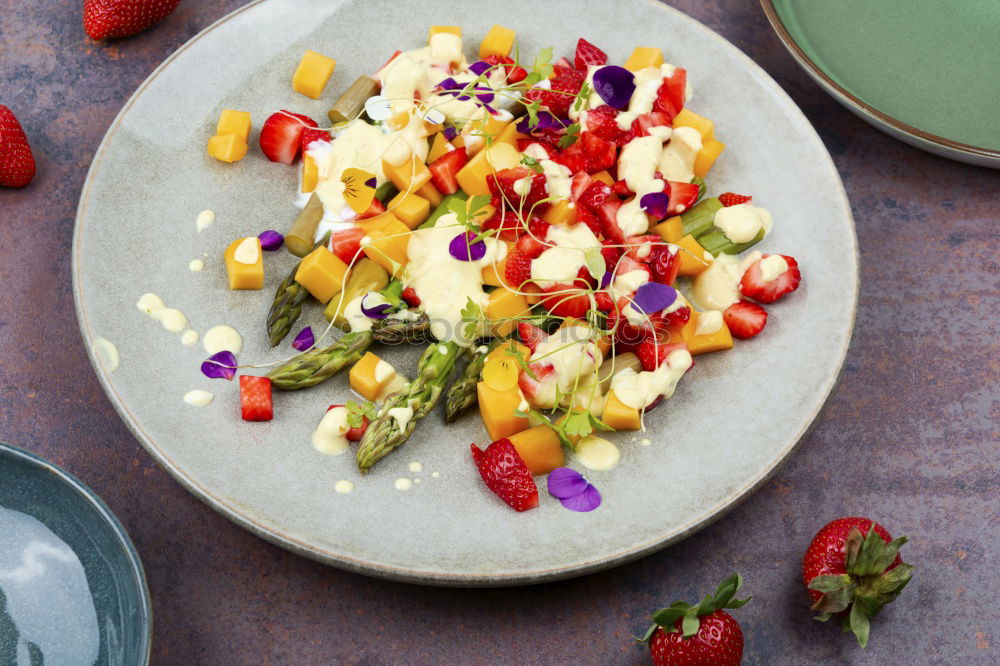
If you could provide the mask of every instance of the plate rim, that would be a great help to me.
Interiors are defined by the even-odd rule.
[[[110,527],[125,551],[135,577],[139,585],[144,629],[140,651],[144,656],[144,663],[150,664],[153,640],[154,618],[149,587],[140,555],[126,529],[117,516],[93,490],[69,471],[31,451],[0,440],[0,457],[11,456],[16,460],[45,472],[50,473],[77,493],[86,504],[90,505]]]
[[[685,539],[723,517],[752,495],[780,469],[814,426],[840,379],[855,330],[860,286],[860,257],[856,227],[849,197],[831,155],[813,125],[790,96],[763,68],[732,42],[684,12],[657,0],[640,0],[646,4],[674,14],[693,29],[702,31],[734,50],[753,74],[805,122],[811,139],[821,150],[843,203],[850,234],[849,252],[854,264],[854,282],[848,328],[835,363],[835,368],[806,423],[778,454],[772,464],[716,505],[703,512],[702,516],[668,533],[610,555],[565,566],[509,572],[450,573],[426,568],[417,568],[372,562],[315,546],[259,522],[248,512],[242,514],[236,502],[210,490],[186,475],[141,427],[109,380],[92,344],[97,335],[91,328],[83,304],[81,270],[82,228],[94,176],[111,141],[118,130],[125,115],[161,72],[192,45],[226,22],[269,0],[254,0],[220,18],[196,34],[167,57],[136,89],[113,120],[95,153],[83,184],[75,218],[71,267],[75,310],[85,349],[101,385],[119,416],[146,451],[181,485],[209,507],[240,527],[269,542],[306,558],[352,572],[400,582],[453,587],[503,587],[543,583],[582,576],[625,564],[656,552]]]
[[[839,84],[802,49],[787,28],[772,0],[758,0],[770,24],[784,46],[797,62],[815,81],[838,101],[857,113],[877,124],[882,124],[915,140],[929,143],[938,150],[986,161],[1000,168],[1000,150],[965,143],[949,139],[906,123],[868,104]],[[975,164],[983,165],[980,161]]]

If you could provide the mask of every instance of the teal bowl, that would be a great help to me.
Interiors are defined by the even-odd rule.
[[[0,664],[88,664],[127,666],[149,663],[152,632],[151,602],[141,561],[123,526],[99,497],[72,475],[27,451],[0,442]]]

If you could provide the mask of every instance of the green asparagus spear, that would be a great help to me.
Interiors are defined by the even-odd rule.
[[[405,443],[418,421],[432,411],[440,398],[462,350],[455,342],[430,344],[419,361],[416,377],[400,391],[388,397],[379,412],[377,417],[369,426],[360,443],[356,459],[359,470],[364,473],[393,450]]]
[[[758,231],[753,239],[748,242],[742,243],[734,243],[727,237],[723,231],[717,230],[702,236],[698,239],[699,244],[706,250],[714,255],[718,255],[723,253],[735,255],[740,253],[763,240],[765,233],[763,228]]]
[[[313,349],[299,354],[286,363],[272,370],[267,376],[272,382],[273,387],[282,390],[294,390],[315,386],[361,358],[373,341],[372,333],[368,331],[360,331],[346,334],[327,347]]]
[[[494,338],[485,350],[476,352],[466,366],[461,376],[454,381],[448,390],[445,399],[445,419],[447,423],[453,422],[458,416],[477,402],[477,385],[488,354],[500,344],[500,340]]]
[[[335,124],[349,121],[358,117],[364,109],[365,101],[377,93],[380,85],[371,77],[362,75],[337,99],[327,114],[331,122]]]
[[[715,213],[722,208],[721,201],[713,196],[702,201],[686,212],[681,215],[683,223],[683,234],[686,235],[690,234],[697,238],[713,228]]]
[[[426,343],[433,341],[430,332],[430,319],[425,313],[405,310],[390,315],[386,318],[372,323],[372,333],[375,341],[389,345]]]
[[[293,254],[300,257],[304,257],[314,248],[315,234],[319,224],[323,217],[324,213],[323,205],[317,194],[313,192],[304,208],[300,212],[289,231],[285,236],[285,246]]]
[[[298,262],[293,269],[277,288],[267,319],[268,336],[272,347],[280,343],[289,332],[301,313],[302,305],[310,293],[294,279],[299,266]],[[324,245],[328,242],[330,234],[328,232],[316,246]]]

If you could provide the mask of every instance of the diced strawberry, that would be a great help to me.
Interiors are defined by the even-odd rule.
[[[525,167],[515,167],[500,170],[487,176],[487,184],[492,195],[500,198],[507,208],[522,210],[526,213],[538,202],[548,197],[546,190],[546,178],[544,174],[536,172]],[[521,195],[514,188],[514,183],[525,178],[530,178],[530,187],[527,194]]]
[[[789,267],[774,279],[768,282],[763,281],[761,266],[761,260],[754,262],[744,273],[741,280],[740,288],[743,295],[760,303],[771,303],[779,299],[786,294],[796,290],[801,282],[801,273],[796,260],[792,257],[785,255],[781,255]],[[762,259],[771,255],[764,254]]]
[[[678,113],[684,108],[686,93],[686,70],[683,68],[676,68],[671,76],[664,79],[664,85],[667,89],[666,94],[672,105]]]
[[[536,87],[530,89],[525,93],[525,97],[529,102],[538,101],[551,112],[558,117],[565,117],[575,97],[579,92],[586,78],[586,74],[573,69],[566,60],[567,67],[563,67],[557,63],[554,67],[554,74],[550,81],[550,89]]]
[[[682,306],[673,311],[662,315],[663,322],[665,326],[682,326],[690,320],[691,312],[691,308],[687,306]]]
[[[586,72],[589,65],[593,65],[602,66],[607,64],[608,58],[607,54],[599,48],[582,37],[577,42],[574,60],[574,64],[576,69]]]
[[[521,252],[532,259],[536,258],[544,252],[547,246],[542,239],[526,233],[520,236],[517,241],[515,247]]]
[[[537,507],[539,503],[539,494],[531,474],[526,465],[509,439],[503,438],[491,443],[484,452],[474,444],[471,445],[473,460],[483,480],[489,489],[507,504],[517,511],[523,511]]]
[[[497,234],[500,239],[512,242],[516,241],[518,237],[523,230],[523,226],[520,218],[516,212],[509,210],[500,210],[498,206],[497,212],[487,220],[483,222],[481,226],[484,231],[493,230],[497,230]]]
[[[587,189],[578,199],[578,202],[597,212],[612,193],[611,187],[604,182],[593,180]]]
[[[553,67],[554,71],[558,73],[559,70],[573,70],[573,66],[570,62],[566,57],[561,57],[555,62]]]
[[[686,349],[686,345],[675,343],[673,344],[661,341],[655,338],[648,338],[640,344],[637,354],[644,371],[653,371],[661,365],[666,362],[668,355],[673,351],[679,349]]]
[[[270,421],[273,417],[273,410],[271,384],[271,380],[265,377],[243,375],[239,376],[241,412],[244,421]]]
[[[360,244],[361,240],[365,235],[365,231],[360,228],[352,228],[333,233],[330,238],[330,248],[333,253],[346,264],[350,265],[360,253]]]
[[[553,161],[566,167],[571,173],[586,172],[588,167],[588,160],[578,141],[550,158]]]
[[[602,228],[601,223],[596,214],[589,208],[578,203],[576,208],[577,210],[577,223],[583,223],[591,230],[594,235],[599,237],[602,232]]]
[[[617,148],[614,143],[601,138],[591,132],[583,132],[580,136],[580,145],[587,158],[587,172],[594,173],[615,166],[617,155]]]
[[[367,428],[370,424],[370,420],[362,414],[361,416],[362,422],[360,426],[351,428],[345,433],[345,438],[349,441],[356,442],[361,440]],[[346,405],[340,404],[329,405],[327,412],[336,408],[346,408]]]
[[[300,140],[300,149],[303,155],[304,155],[310,144],[316,141],[329,142],[331,141],[331,135],[327,130],[317,129],[310,127],[302,129]]]
[[[717,197],[724,207],[728,207],[745,203],[748,203],[752,201],[752,196],[738,194],[730,192],[725,192]]]
[[[524,284],[531,279],[531,264],[532,258],[515,247],[510,250],[505,263],[505,272],[504,277],[506,284],[515,289],[519,289]]]
[[[618,111],[606,104],[586,112],[585,121],[587,131],[591,132],[603,139],[610,141],[616,141],[622,132],[617,123]]]
[[[260,146],[262,151],[269,160],[290,165],[295,161],[301,146],[301,137],[304,129],[308,127],[317,127],[317,123],[307,116],[283,110],[273,114],[265,121],[260,133]]]
[[[598,291],[594,293],[594,298],[597,309],[598,310],[606,313],[611,311],[614,307],[614,301],[608,292],[604,291]]]
[[[659,235],[653,234],[630,237],[626,239],[627,246],[625,249],[628,256],[644,264],[651,264],[655,258],[655,252],[658,247],[662,247],[663,240]]]
[[[592,179],[588,173],[580,171],[574,174],[571,180],[570,193],[570,201],[576,202],[588,188],[592,182]]]
[[[459,187],[456,177],[458,171],[468,163],[468,158],[466,148],[462,147],[455,150],[448,151],[431,163],[427,165],[431,175],[431,182],[441,194],[449,195],[457,192]]]
[[[522,138],[516,140],[517,150],[522,153],[527,152],[529,146],[534,145],[545,151],[546,155],[550,157],[558,152],[556,146],[544,140],[536,138]]]
[[[624,233],[618,225],[617,220],[617,212],[623,203],[615,197],[609,197],[597,212],[598,216],[601,221],[603,236],[616,244],[621,245],[625,244],[625,238]]]
[[[655,334],[655,329],[652,325],[654,318],[650,317],[648,322],[644,322],[641,326],[633,325],[624,314],[625,309],[630,303],[629,297],[622,297],[607,314],[607,321],[606,326],[608,331],[613,331],[615,342],[622,348],[617,353],[636,350],[638,345]]]
[[[626,131],[622,131],[615,140],[616,145],[622,148],[632,141],[636,137],[634,132],[631,128]]]
[[[378,199],[373,197],[371,202],[368,208],[357,216],[357,219],[362,220],[377,216],[385,212],[387,207]]]
[[[577,286],[565,284],[556,284],[543,289],[543,298],[539,303],[552,314],[559,317],[584,318],[591,305],[589,292],[581,289]]]
[[[413,287],[407,287],[401,291],[401,298],[412,308],[420,307],[421,301]]]
[[[669,196],[668,209],[668,215],[678,215],[683,213],[690,209],[698,199],[699,193],[699,185],[692,183],[687,183],[676,181],[668,181],[664,191]]]
[[[672,285],[676,280],[680,265],[680,259],[677,253],[671,251],[669,246],[661,245],[653,249],[654,256],[653,259],[649,264],[653,273],[653,279],[661,284]]]
[[[649,136],[651,127],[670,127],[672,121],[672,117],[659,111],[654,111],[649,113],[638,116],[633,122],[631,128],[635,137],[640,137]]]
[[[617,264],[622,255],[622,251],[621,248],[615,246],[614,241],[608,239],[602,241],[603,246],[601,249],[601,253],[604,258],[607,270],[611,271],[615,270]]]
[[[630,197],[633,193],[625,180],[617,180],[611,188],[613,194],[623,197]]]
[[[534,353],[537,345],[549,336],[540,328],[529,322],[522,321],[517,324],[518,336],[525,345]]]
[[[733,336],[740,339],[750,338],[758,334],[764,329],[767,319],[767,312],[759,305],[743,299],[725,309],[723,316],[724,322]]]
[[[523,68],[519,66],[514,67],[514,60],[508,56],[492,55],[488,55],[483,60],[492,66],[502,65],[505,70],[506,79],[509,84],[515,84],[523,80],[527,75],[527,71]]]
[[[649,265],[645,264],[626,254],[625,256],[621,257],[617,264],[617,270],[616,275],[622,275],[626,273],[638,270],[641,270],[647,273],[647,281],[652,280],[652,271]]]
[[[518,386],[528,401],[533,402],[538,393],[538,389],[541,383],[554,372],[554,368],[550,362],[541,362],[531,363],[528,367],[534,375],[533,378],[528,372],[523,370],[519,373],[518,382]]]

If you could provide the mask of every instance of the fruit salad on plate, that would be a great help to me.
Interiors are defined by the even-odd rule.
[[[616,431],[644,431],[644,415],[668,400],[700,354],[724,351],[765,331],[768,307],[800,286],[800,268],[791,256],[753,249],[772,232],[772,215],[748,194],[709,194],[710,171],[725,149],[711,121],[687,107],[693,92],[687,70],[666,62],[660,48],[639,46],[623,64],[609,63],[605,51],[581,37],[572,58],[554,58],[550,48],[528,58],[516,48],[514,31],[495,25],[469,58],[459,26],[433,26],[426,46],[393,53],[385,63],[346,87],[322,121],[285,109],[271,114],[260,129],[260,150],[279,167],[298,164],[298,191],[288,193],[301,210],[288,229],[234,240],[224,252],[230,289],[262,289],[265,253],[284,247],[299,259],[269,302],[265,328],[273,347],[292,337],[297,356],[239,378],[244,420],[272,419],[271,391],[311,388],[345,369],[358,396],[317,415],[313,444],[325,453],[343,453],[356,441],[356,465],[363,475],[408,439],[441,402],[446,423],[477,407],[489,442],[471,447],[468,469],[476,467],[487,487],[517,511],[539,505],[536,477],[546,476],[547,491],[569,509],[589,512],[600,504],[599,490],[566,464],[566,451],[614,465],[618,450],[604,439]],[[210,156],[235,163],[249,151],[250,112],[226,110],[207,146]],[[292,76],[295,92],[321,98],[337,63],[323,54],[308,51]],[[378,356],[380,344],[423,344],[424,350],[414,368],[395,368]],[[241,365],[225,350],[204,363],[206,374],[232,379]],[[304,303],[312,298],[324,304],[328,324],[315,331],[298,323]]]

